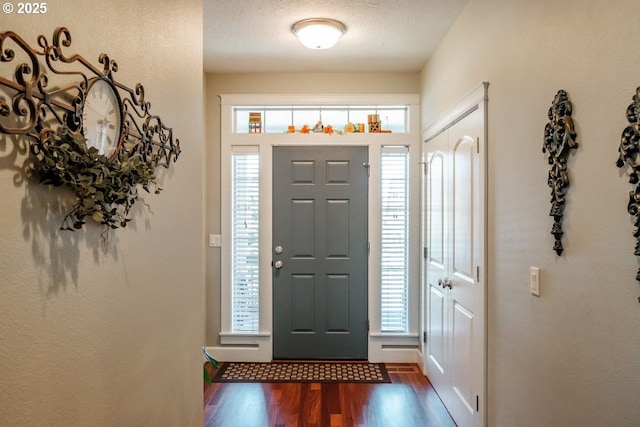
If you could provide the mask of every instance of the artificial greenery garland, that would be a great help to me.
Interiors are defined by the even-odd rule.
[[[67,187],[72,190],[77,199],[72,211],[65,216],[61,226],[61,230],[79,230],[84,224],[87,217],[109,229],[125,227],[130,220],[129,215],[130,209],[139,199],[137,186],[141,185],[144,190],[150,193],[150,186],[156,195],[162,189],[157,186],[155,169],[148,163],[143,160],[139,153],[131,153],[123,152],[116,156],[109,158],[98,153],[98,149],[87,146],[85,138],[81,134],[71,132],[68,127],[64,126],[54,131],[50,129],[42,133],[41,137],[30,146],[34,158],[33,169],[42,184]]]

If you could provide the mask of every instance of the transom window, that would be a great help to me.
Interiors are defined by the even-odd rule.
[[[403,133],[407,131],[407,106],[261,106],[243,106],[234,108],[234,133],[249,133],[250,113],[260,113],[261,127],[261,133],[286,133],[289,127],[294,125],[294,129],[299,130],[305,125],[312,129],[320,120],[324,125],[331,125],[335,131],[344,130],[346,125],[350,123],[355,125],[362,124],[365,133],[369,132],[369,116],[376,115],[379,120],[381,130],[397,133]]]

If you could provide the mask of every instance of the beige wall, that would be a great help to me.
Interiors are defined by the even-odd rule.
[[[37,35],[43,34],[50,40],[56,26],[68,26],[73,42],[68,53],[79,53],[95,64],[102,51],[118,62],[117,79],[130,87],[142,81],[153,114],[159,114],[180,140],[184,151],[175,166],[160,171],[162,194],[145,196],[152,213],[137,205],[130,225],[113,233],[111,247],[106,255],[100,248],[100,227],[89,225],[77,232],[58,231],[61,221],[73,202],[66,192],[48,188],[24,179],[25,145],[0,134],[0,364],[0,426],[202,426],[202,356],[200,351],[204,338],[203,146],[202,1],[182,1],[177,9],[174,2],[112,0],[106,1],[65,0],[48,2],[48,12],[39,16],[0,15],[0,31],[15,30],[35,47]]]
[[[625,111],[639,84],[640,61],[638,56],[640,3],[620,1],[561,2],[557,1],[471,1],[422,72],[422,115],[424,128],[481,81],[489,81],[489,179],[488,382],[488,425],[496,427],[527,426],[628,426],[640,424],[640,407],[636,399],[640,392],[640,324],[639,285],[634,279],[638,261],[633,255],[633,227],[626,208],[630,186],[615,165],[620,135],[626,124]],[[566,89],[573,103],[579,148],[569,159],[570,187],[564,221],[564,254],[558,258],[552,250],[550,192],[547,182],[548,164],[541,150],[548,109],[557,90]],[[537,265],[541,270],[541,297],[535,298],[528,293],[528,267]]]
[[[207,74],[206,80],[207,161],[206,182],[207,233],[220,233],[220,94],[329,94],[412,93],[419,93],[419,75],[415,73],[374,73],[370,74],[330,73],[275,73],[257,74]],[[220,319],[220,248],[209,248],[206,258],[207,272],[206,276],[207,284],[207,345],[212,346],[219,345]]]

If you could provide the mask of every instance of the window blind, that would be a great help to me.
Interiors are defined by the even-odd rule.
[[[408,226],[409,213],[408,186],[409,182],[408,175],[409,158],[408,147],[383,147],[381,157],[381,332],[406,332],[408,328]]]
[[[258,147],[232,147],[232,192],[231,196],[232,218],[231,254],[232,262],[231,270],[232,290],[232,331],[237,332],[258,332],[259,328],[259,160]]]

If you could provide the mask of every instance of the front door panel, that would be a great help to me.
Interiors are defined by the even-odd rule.
[[[273,213],[274,275],[273,279],[274,359],[367,359],[367,307],[368,289],[367,284],[368,242],[367,205],[368,183],[367,173],[368,151],[366,147],[273,147]]]

